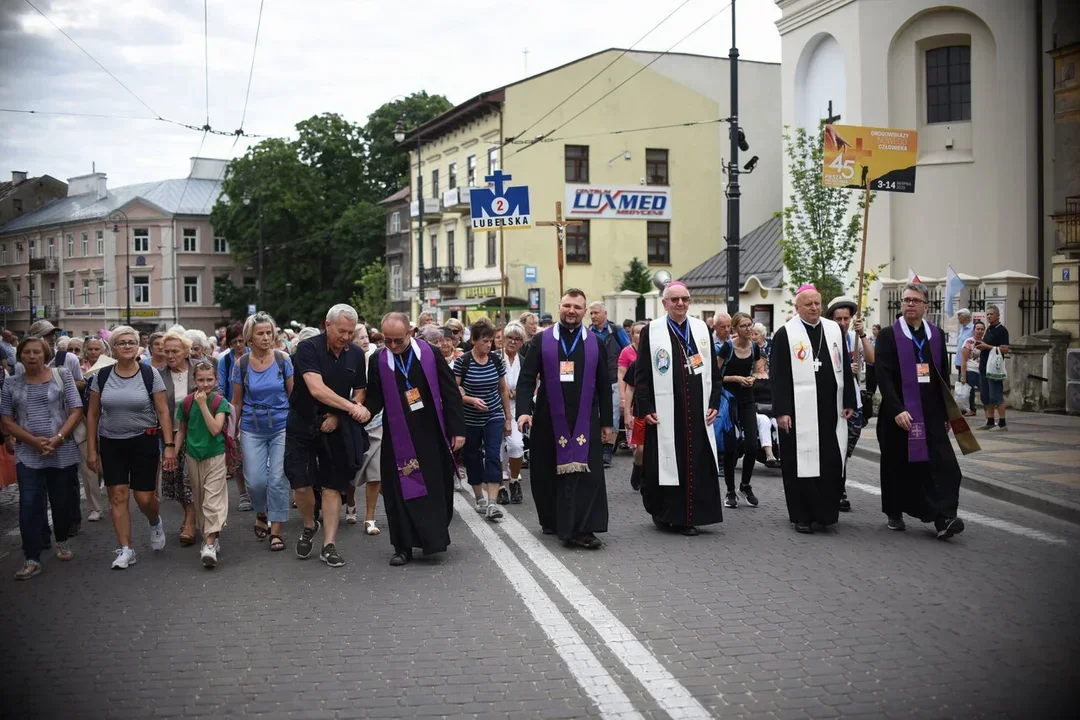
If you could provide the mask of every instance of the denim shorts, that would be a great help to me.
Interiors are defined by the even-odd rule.
[[[980,392],[983,404],[988,406],[995,405],[999,405],[1004,403],[1003,390],[1003,381],[990,379],[983,373],[981,380]]]

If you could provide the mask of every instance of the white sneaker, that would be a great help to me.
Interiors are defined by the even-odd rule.
[[[111,565],[112,569],[126,569],[137,562],[136,554],[134,550],[129,548],[121,548],[116,550],[116,557]]]
[[[215,568],[217,561],[217,545],[216,541],[214,545],[204,545],[200,553],[200,558],[204,567],[209,568]]]
[[[95,510],[89,513],[87,518],[89,522],[96,522],[100,521],[102,516],[100,512]]]
[[[489,503],[485,497],[481,497],[476,499],[476,503],[475,508],[477,513],[482,515],[486,515],[488,511]]]
[[[346,506],[345,520],[348,524],[353,525],[357,524],[357,512],[355,506]]]
[[[166,537],[163,525],[163,520],[159,514],[159,523],[155,526],[150,526],[150,538],[151,546],[154,551],[160,551],[166,548]]]
[[[485,515],[488,520],[495,520],[503,517],[503,512],[497,503],[493,502],[488,502]]]

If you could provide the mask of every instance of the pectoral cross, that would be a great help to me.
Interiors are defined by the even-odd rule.
[[[813,361],[813,368],[815,373],[819,371],[822,364],[822,363],[819,358],[815,358]]]
[[[540,221],[536,222],[536,226],[549,227],[555,227],[557,231],[557,260],[559,275],[559,297],[561,298],[563,294],[563,274],[565,259],[564,246],[566,227],[571,226],[576,226],[584,224],[582,220],[564,220],[562,214],[562,201],[555,202],[556,221]]]

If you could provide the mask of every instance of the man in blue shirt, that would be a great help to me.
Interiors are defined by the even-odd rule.
[[[957,312],[958,325],[957,338],[954,350],[954,355],[953,364],[957,371],[957,377],[960,377],[961,359],[961,350],[965,341],[974,335],[974,324],[971,311],[965,307]]]
[[[624,329],[611,323],[608,319],[608,312],[606,306],[603,302],[597,301],[589,304],[589,310],[592,326],[588,329],[595,334],[605,348],[610,380],[614,418],[620,418],[619,399],[617,376],[618,359],[622,350],[632,342]],[[604,444],[603,459],[605,468],[611,467],[614,450],[614,444]]]

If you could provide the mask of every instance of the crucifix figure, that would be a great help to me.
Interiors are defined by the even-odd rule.
[[[556,217],[555,221],[540,221],[536,222],[536,226],[555,227],[557,232],[558,251],[557,260],[559,275],[559,296],[561,300],[563,293],[563,274],[565,258],[564,246],[566,227],[582,225],[584,221],[578,220],[564,220],[562,214],[562,202],[558,200],[555,204]]]
[[[813,368],[815,373],[819,371],[822,364],[822,363],[819,358],[814,358],[813,363]]]

